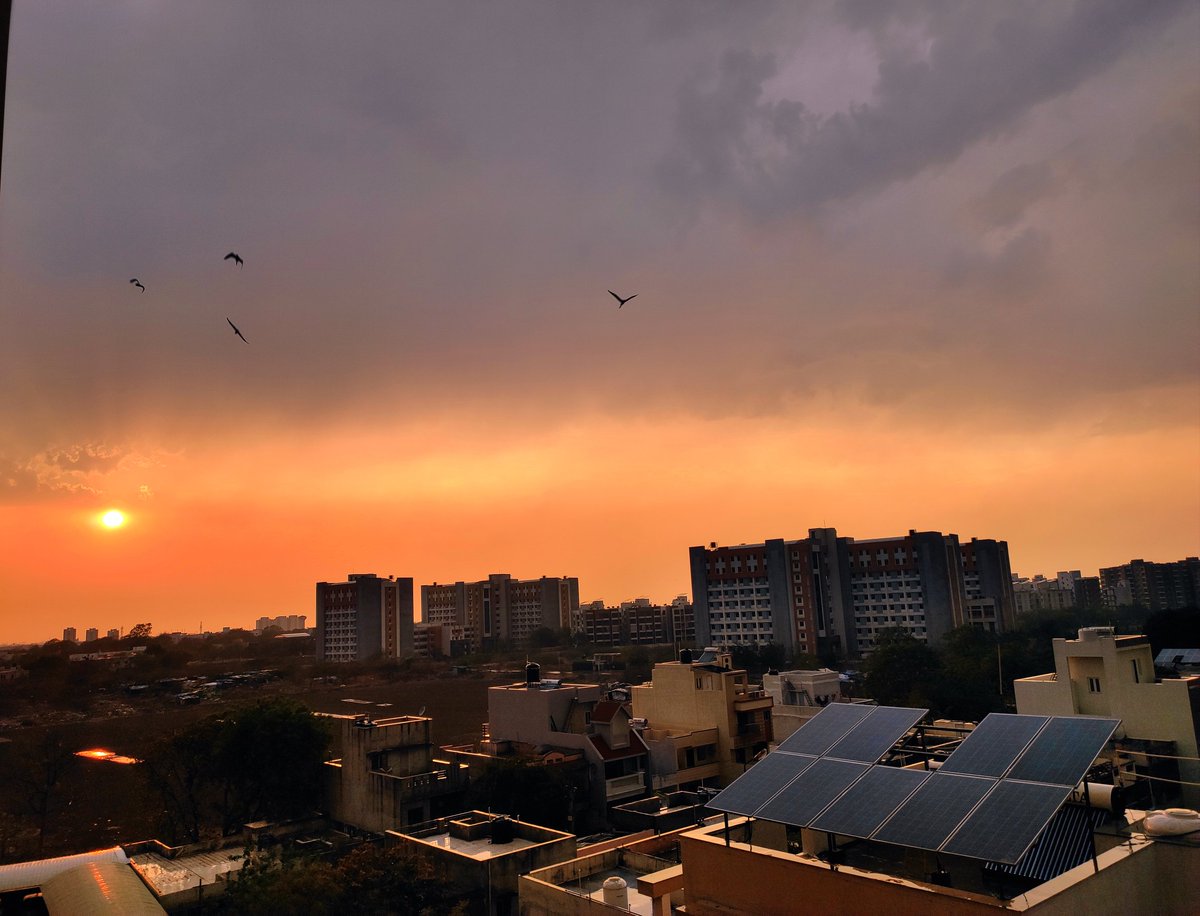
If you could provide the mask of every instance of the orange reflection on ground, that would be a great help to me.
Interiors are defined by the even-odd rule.
[[[112,751],[103,749],[89,749],[76,752],[76,755],[86,759],[98,760],[120,764],[133,764],[140,763],[140,760],[127,756],[119,755]]]

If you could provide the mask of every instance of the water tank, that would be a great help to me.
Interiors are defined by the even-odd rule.
[[[679,659],[680,664],[692,664],[692,653],[690,649],[686,648],[680,650]]]
[[[491,824],[491,844],[496,845],[501,845],[511,843],[515,837],[515,832],[513,824],[510,818],[506,817],[498,817],[493,820]]]
[[[628,886],[624,879],[618,876],[612,876],[604,880],[602,887],[602,900],[607,905],[628,909]]]
[[[540,665],[534,662],[529,662],[525,668],[527,686],[533,686],[540,684]]]

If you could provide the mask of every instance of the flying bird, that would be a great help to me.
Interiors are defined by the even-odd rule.
[[[224,256],[223,260],[228,260],[232,259],[240,268],[243,264],[243,259],[235,252],[231,252]]]
[[[145,291],[145,286],[136,278],[132,278],[129,282],[134,285],[138,287],[144,294]]]
[[[607,291],[619,302],[618,308],[620,308],[629,301],[638,295],[634,294],[627,297],[623,298],[611,290]]]
[[[248,343],[248,342],[242,333],[232,321],[227,317],[227,321],[233,330],[235,334],[245,342]]]

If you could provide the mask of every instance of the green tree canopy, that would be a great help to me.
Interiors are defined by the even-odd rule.
[[[284,699],[273,699],[254,705],[240,707],[206,718],[160,741],[147,758],[151,779],[163,797],[167,832],[174,838],[195,840],[211,829],[229,835],[248,821],[286,819],[312,812],[321,796],[324,763],[331,738],[323,723],[300,704]]]

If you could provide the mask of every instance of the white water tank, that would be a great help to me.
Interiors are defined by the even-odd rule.
[[[625,880],[618,876],[611,876],[604,881],[602,887],[602,899],[605,904],[628,909],[628,888]]]

